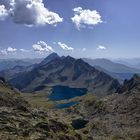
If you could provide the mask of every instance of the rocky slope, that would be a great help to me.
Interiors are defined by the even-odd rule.
[[[26,72],[24,72],[15,77],[11,80],[10,81],[14,86],[23,91],[33,91],[40,86],[45,86],[43,85],[52,86],[59,85],[80,88],[86,88],[91,92],[100,95],[104,95],[109,94],[116,90],[119,86],[119,85],[118,81],[114,79],[110,76],[103,72],[97,70],[88,64],[86,63],[81,59],[75,59],[69,56],[65,57],[60,57],[56,56],[55,59],[52,60],[48,62],[46,58],[42,63],[41,63],[36,67],[30,71]],[[47,62],[48,63],[43,62],[46,60]]]
[[[80,103],[67,109],[57,109],[49,110],[35,109],[31,108],[29,104],[21,98],[20,93],[16,90],[7,84],[3,78],[0,78],[0,139],[5,140],[39,140],[39,139],[46,140],[139,140],[140,138],[140,77],[134,74],[134,77],[130,80],[125,81],[123,85],[118,89],[116,93],[107,96],[103,98],[96,97],[92,94],[88,94],[78,98]]]
[[[3,140],[54,140],[66,140],[64,139],[71,140],[79,140],[83,138],[77,133],[74,130],[71,126],[66,124],[62,121],[61,122],[54,119],[47,115],[47,112],[40,110],[36,109],[32,109],[27,102],[22,99],[19,93],[13,88],[6,83],[5,82],[3,78],[0,78],[0,139]]]
[[[88,122],[84,128],[79,131],[86,135],[90,135],[95,140],[139,140],[140,138],[140,78],[136,75],[130,80],[125,82],[123,86],[117,91],[120,93],[113,94],[102,99],[97,98],[92,95],[87,95],[83,98],[81,103],[80,104],[70,108],[66,110],[65,115],[66,117],[66,114],[72,115],[75,120],[79,118],[83,120],[87,120]]]

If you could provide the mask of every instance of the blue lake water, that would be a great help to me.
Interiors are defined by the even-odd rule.
[[[87,93],[87,89],[85,88],[72,88],[65,86],[54,86],[52,90],[52,92],[48,97],[53,100],[56,101],[63,100],[67,99],[67,100],[75,97],[85,95]]]

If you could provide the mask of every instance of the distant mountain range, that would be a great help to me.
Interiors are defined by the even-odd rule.
[[[126,79],[130,79],[133,75],[137,73],[138,75],[140,72],[140,59],[133,59],[115,60],[111,60],[113,61],[106,59],[91,59],[83,58],[83,60],[92,66],[99,70],[104,72],[108,74],[114,78],[118,79],[121,82]],[[14,75],[13,70],[14,72],[16,68],[16,74],[24,70],[24,67],[31,67],[26,69],[30,69],[35,63],[35,65],[40,63],[40,65],[46,64],[47,63],[53,59],[60,57],[55,53],[54,52],[52,56],[52,54],[48,57],[44,59],[43,58],[31,59],[0,59],[0,71],[4,71],[2,73],[4,76],[8,74],[8,75],[12,75],[10,77]],[[19,67],[23,68],[21,70],[17,70],[18,66]],[[9,76],[6,76],[6,80],[7,79]],[[0,74],[2,77],[1,73],[1,72],[0,73]]]
[[[115,62],[126,65],[127,66],[136,68],[140,69],[140,58],[134,58],[130,59],[121,59],[113,60],[113,62]]]
[[[21,90],[26,91],[35,91],[36,89],[40,89],[40,87],[46,85],[50,86],[54,86],[58,85],[82,88],[86,88],[90,91],[98,93],[100,93],[100,86],[102,86],[102,91],[104,85],[104,91],[109,93],[108,91],[110,86],[113,87],[110,91],[113,89],[113,90],[117,89],[118,85],[117,79],[121,84],[126,79],[130,79],[135,73],[139,74],[140,70],[136,68],[134,68],[121,64],[113,62],[107,59],[89,59],[85,58],[81,59],[75,59],[69,56],[65,57],[65,56],[60,57],[57,53],[52,53],[44,59],[39,59],[33,60],[35,59],[18,60],[18,64],[17,62],[16,64],[17,60],[11,60],[11,65],[7,66],[13,68],[8,68],[8,69],[0,71],[0,76],[2,76],[8,81]],[[107,84],[106,81],[111,81]],[[10,59],[9,62],[10,64]]]
[[[46,58],[40,63],[32,68],[28,71],[21,71],[21,72],[17,74],[12,76],[9,80],[10,83],[17,88],[23,91],[28,91],[32,92],[37,90],[35,89],[39,89],[39,87],[46,85],[51,87],[54,86],[58,85],[71,87],[78,88],[87,88],[89,92],[95,93],[96,94],[98,93],[99,95],[103,93],[104,95],[107,94],[111,93],[116,90],[119,86],[119,85],[118,81],[107,74],[103,72],[96,69],[85,62],[81,59],[75,59],[69,56],[65,57],[64,56],[60,57],[57,54],[53,53]]]
[[[107,59],[91,59],[83,58],[83,60],[92,66],[97,68],[98,69],[108,73],[110,75],[120,80],[129,79],[135,74],[140,74],[140,69],[127,66],[123,64],[113,62]]]
[[[41,59],[0,59],[0,72],[2,70],[14,68],[16,66],[27,66],[32,65],[36,63],[39,63],[43,60]]]
[[[140,69],[140,64],[139,62],[137,65],[134,66]]]
[[[92,66],[99,66],[107,70],[108,71],[112,72],[113,73],[139,73],[140,71],[140,69],[138,69],[130,67],[127,66],[119,63],[115,63],[107,59],[90,59],[84,58],[83,60],[88,63]]]

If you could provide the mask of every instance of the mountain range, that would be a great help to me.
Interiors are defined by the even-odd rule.
[[[131,79],[129,78],[133,77],[134,74],[140,74],[140,69],[136,68],[131,66],[132,67],[119,63],[117,63],[107,59],[91,59],[83,58],[83,60],[92,66],[95,67],[100,70],[106,72],[113,77],[118,79],[118,80],[122,81],[126,79]]]
[[[16,66],[27,66],[32,65],[36,63],[39,63],[43,60],[41,59],[0,59],[0,71],[13,68]]]
[[[63,86],[67,86],[73,88],[84,88],[88,89],[88,92],[92,92],[92,93],[100,95],[103,93],[104,95],[109,94],[116,90],[119,86],[120,85],[118,81],[107,74],[103,72],[96,69],[85,62],[81,59],[75,59],[69,56],[66,57],[64,56],[61,57],[54,53],[52,54],[51,54],[40,63],[34,66],[33,68],[28,71],[24,71],[12,76],[12,77],[9,81],[12,85],[21,90],[25,92],[33,92],[40,87],[44,87],[45,88],[49,86],[52,87],[59,85]]]
[[[114,78],[118,79],[121,84],[125,79],[130,79],[133,75],[137,73],[138,75],[140,72],[140,63],[139,59],[135,59],[115,60],[111,60],[113,61],[106,59],[93,59],[83,58],[83,60],[89,64],[97,69],[106,73]],[[36,65],[40,63],[42,64],[40,65],[50,62],[48,61],[56,57],[57,59],[58,57],[58,56],[55,52],[54,55],[48,55],[50,56],[44,59],[43,58],[33,59],[0,59],[0,70],[0,75],[8,75],[7,74],[12,76],[6,76],[6,80],[8,78],[10,78],[10,80],[14,73],[11,71],[15,71],[13,70],[16,69],[16,74],[23,70],[21,70],[18,72],[17,67],[21,67],[21,69],[26,69],[27,66],[29,70],[31,67],[35,67],[32,65]]]
[[[106,59],[88,59],[84,58],[83,60],[88,63],[92,66],[99,66],[107,70],[108,71],[112,72],[113,73],[140,73],[140,70],[135,68],[129,67],[125,65],[119,63],[115,63],[110,60]]]

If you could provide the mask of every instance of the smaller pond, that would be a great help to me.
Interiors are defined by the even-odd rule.
[[[54,108],[59,109],[68,108],[75,105],[79,103],[78,101],[74,101],[76,102],[72,102],[60,104],[56,105]]]
[[[73,128],[77,130],[80,129],[84,128],[89,121],[82,119],[76,119],[78,120],[73,120],[72,123]]]
[[[87,93],[87,89],[85,88],[72,88],[65,86],[54,86],[52,90],[52,92],[48,97],[53,100],[56,101],[62,100],[66,100],[67,98],[67,100],[75,97],[85,95]]]

